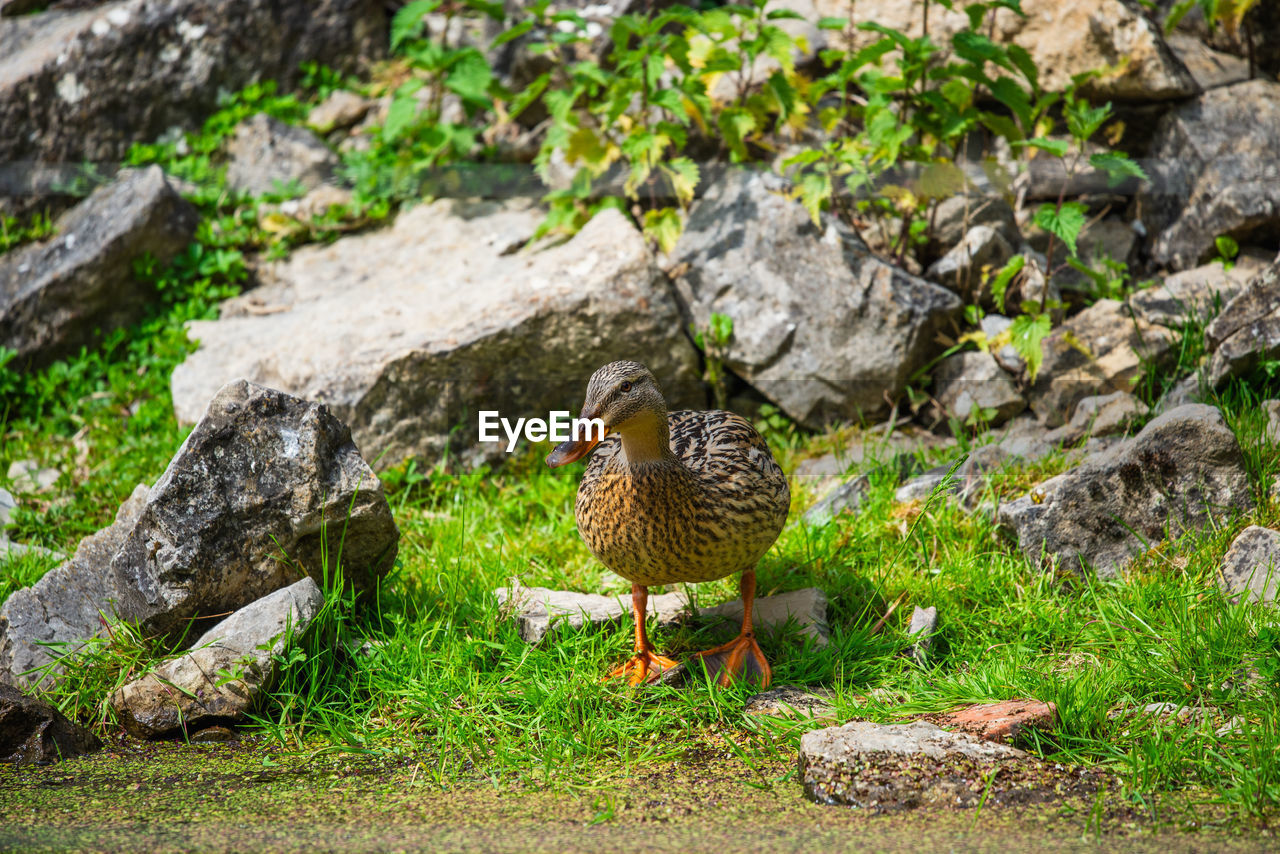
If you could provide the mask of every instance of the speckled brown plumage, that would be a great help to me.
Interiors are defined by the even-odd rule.
[[[790,500],[787,481],[762,438],[747,420],[725,411],[679,411],[667,415],[673,459],[629,465],[620,437],[612,434],[596,448],[579,487],[575,509],[580,534],[594,555],[614,573],[643,586],[676,582],[707,582],[753,568],[779,535],[787,518]]]

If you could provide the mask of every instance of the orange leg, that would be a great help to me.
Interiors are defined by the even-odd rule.
[[[719,674],[717,682],[723,686],[728,686],[736,677],[757,678],[762,689],[767,687],[771,680],[771,669],[754,637],[752,615],[756,583],[755,570],[748,570],[741,576],[740,589],[743,605],[743,618],[740,634],[729,642],[696,654],[696,658],[702,658],[710,672]]]
[[[608,674],[609,678],[629,676],[630,685],[637,685],[655,678],[665,670],[677,667],[677,662],[657,654],[647,637],[645,624],[646,620],[648,592],[646,587],[633,583],[632,596],[635,633],[635,655],[625,663],[614,669]]]

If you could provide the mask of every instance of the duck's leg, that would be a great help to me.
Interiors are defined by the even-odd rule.
[[[771,669],[754,637],[752,618],[753,606],[756,584],[756,576],[753,569],[743,572],[740,583],[740,591],[743,604],[743,616],[740,634],[729,642],[696,654],[697,658],[702,658],[710,672],[719,674],[717,681],[723,686],[728,686],[737,677],[758,679],[762,688],[766,688],[771,680]]]
[[[608,674],[610,678],[629,676],[630,684],[637,685],[656,677],[665,670],[676,667],[678,662],[657,654],[647,637],[646,622],[648,592],[645,586],[632,583],[632,597],[635,634],[635,655],[625,663],[614,669]]]

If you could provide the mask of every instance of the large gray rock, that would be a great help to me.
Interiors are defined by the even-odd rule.
[[[929,805],[944,806],[973,806],[983,794],[987,776],[998,769],[1006,786],[1017,774],[1015,769],[1019,764],[1035,762],[1025,752],[1007,745],[986,741],[967,733],[950,733],[929,722],[919,721],[902,724],[880,724],[856,720],[841,726],[809,731],[801,737],[799,760],[801,779],[806,796],[819,803],[885,810]]]
[[[1068,320],[1042,341],[1044,357],[1037,379],[1028,391],[1029,402],[1038,417],[1047,424],[1057,426],[1068,421],[1077,402],[1086,397],[1114,391],[1131,391],[1146,361],[1162,367],[1173,356],[1171,334],[1166,328],[1153,325],[1140,318],[1125,304],[1115,300],[1103,299]]]
[[[15,764],[46,764],[63,760],[95,750],[100,746],[99,740],[85,728],[71,721],[46,702],[27,695],[10,685],[0,684],[0,762]]]
[[[296,186],[310,191],[329,179],[340,162],[337,156],[308,129],[289,125],[260,112],[238,125],[227,149],[229,160],[226,176],[228,186],[256,196]]]
[[[1156,418],[1134,437],[1103,453],[1090,456],[1080,465],[1037,486],[1030,493],[998,508],[998,521],[1015,535],[1021,548],[1034,561],[1046,554],[1051,562],[1073,571],[1091,568],[1100,576],[1116,575],[1136,556],[1157,542],[1253,508],[1253,497],[1239,444],[1215,407],[1188,403]]]
[[[1068,86],[1075,75],[1102,70],[1102,74],[1083,81],[1078,90],[1094,98],[1144,101],[1184,98],[1200,91],[1193,77],[1165,44],[1158,26],[1145,16],[1141,7],[1131,0],[1077,0],[1067,3],[1056,0],[1021,0],[1022,17],[1007,9],[998,9],[990,33],[998,43],[1015,43],[1026,49],[1040,71],[1040,83],[1046,90],[1060,91]],[[923,32],[924,9],[918,0],[875,0],[857,4],[855,22],[874,21],[918,38]],[[968,27],[968,18],[959,3],[950,11],[931,3],[928,14],[929,35],[934,45],[949,45],[953,34]],[[845,0],[815,0],[821,16],[849,17],[849,7]],[[853,46],[860,48],[882,37],[879,33],[853,29]],[[845,46],[845,32],[829,32],[828,37],[838,46]]]
[[[1244,595],[1254,602],[1275,603],[1280,586],[1280,531],[1252,525],[1243,530],[1232,543],[1224,558],[1220,573],[1220,585],[1227,595]]]
[[[0,608],[0,683],[26,687],[51,684],[62,670],[55,665],[56,658],[77,651],[87,639],[98,636],[103,631],[103,620],[113,617],[113,603],[120,598],[110,564],[139,518],[150,492],[146,486],[140,484],[118,510],[113,524],[81,540],[75,553],[69,561],[45,574],[34,586],[15,591]],[[51,668],[48,673],[34,672],[37,668]]]
[[[833,217],[824,217],[821,229],[814,226],[803,206],[785,196],[782,180],[765,174],[734,170],[712,184],[695,206],[671,258],[677,289],[695,327],[706,327],[713,312],[729,316],[734,324],[724,363],[795,419],[812,427],[868,416],[886,408],[886,400],[900,394],[909,378],[938,348],[936,333],[960,311],[960,300],[946,289],[915,277],[876,258],[857,235]]]
[[[1280,135],[1280,83],[1259,79],[1212,90],[1167,114],[1157,126],[1151,149],[1150,190],[1138,196],[1145,224],[1153,236],[1152,261],[1178,270],[1191,268],[1213,252],[1215,237],[1231,234],[1242,242],[1253,235],[1274,232],[1280,225],[1280,152],[1274,142]]]
[[[1027,404],[1009,373],[1002,369],[990,352],[966,351],[948,357],[939,364],[933,375],[935,399],[947,415],[966,423],[971,419],[997,427],[1024,410]]]
[[[671,406],[705,405],[695,351],[685,335],[670,287],[637,229],[619,212],[606,209],[569,241],[544,251],[518,250],[533,234],[542,213],[524,204],[462,203],[445,200],[403,212],[392,228],[294,252],[266,274],[275,281],[224,307],[222,320],[192,323],[189,332],[201,347],[172,373],[172,392],[179,421],[191,423],[220,384],[241,376],[326,404],[350,427],[363,452],[386,467],[415,455],[435,460],[443,450],[501,457],[507,441],[477,444],[479,410],[495,410],[507,418],[546,416],[552,410],[578,410],[587,378],[604,363],[623,358],[642,359],[660,381]]]
[[[44,242],[26,246],[0,256],[0,345],[18,351],[15,368],[40,368],[54,360],[96,345],[104,334],[138,321],[156,296],[153,284],[141,281],[134,271],[133,263],[147,252],[165,264],[192,240],[198,220],[197,212],[170,187],[159,167],[123,173],[115,182],[98,190],[58,220],[56,235]]]
[[[1128,302],[1138,316],[1149,323],[1172,327],[1177,327],[1194,320],[1207,320],[1222,309],[1244,289],[1251,280],[1265,269],[1270,259],[1261,253],[1245,251],[1228,270],[1222,263],[1215,262],[1171,275],[1155,286],[1138,291],[1128,298]]]
[[[300,79],[302,62],[316,61],[350,73],[365,59],[378,58],[386,49],[385,15],[378,0],[206,0],[122,0],[73,12],[50,12],[15,20],[0,20],[0,128],[0,164],[29,173],[32,161],[55,165],[121,161],[131,143],[155,139],[174,126],[194,128],[215,109],[220,95],[269,78],[289,89]]]
[[[325,597],[313,579],[305,578],[243,607],[202,635],[187,654],[162,663],[149,673],[122,686],[111,695],[110,702],[122,725],[133,735],[144,738],[160,737],[178,730],[194,730],[208,724],[240,720],[253,709],[278,678],[279,657],[288,647],[301,642],[323,605]]]
[[[0,610],[0,680],[26,686],[36,681],[22,672],[53,663],[52,653],[41,644],[50,640],[75,644],[104,630],[103,616],[137,621],[148,634],[165,634],[186,628],[191,620],[233,611],[308,574],[320,580],[341,568],[345,582],[359,590],[369,590],[395,561],[398,534],[378,478],[360,456],[346,428],[324,408],[241,380],[222,389],[153,488],[139,487],[111,528],[83,541],[71,561],[48,574],[32,587],[16,592]]]
[[[1206,339],[1213,352],[1207,371],[1207,379],[1211,385],[1217,385],[1232,377],[1244,375],[1255,369],[1262,360],[1280,357],[1280,257],[1272,265],[1255,277],[1243,291],[1234,298],[1206,329]]]

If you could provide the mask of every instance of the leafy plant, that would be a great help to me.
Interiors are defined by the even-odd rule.
[[[727,409],[728,393],[727,376],[723,361],[733,334],[733,320],[725,314],[712,313],[705,328],[693,331],[696,345],[704,352],[705,364],[704,379],[712,390],[714,402],[717,409]]]

